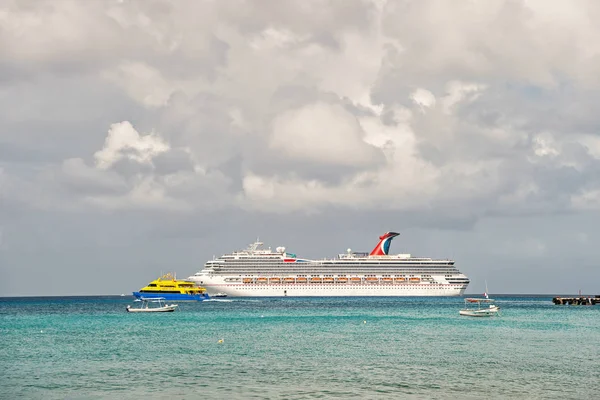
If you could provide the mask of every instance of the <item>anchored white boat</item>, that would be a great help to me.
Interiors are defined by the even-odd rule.
[[[500,307],[494,304],[495,299],[491,299],[487,298],[465,298],[465,308],[460,310],[459,314],[464,316],[479,317],[489,317],[494,316],[499,314]]]
[[[169,305],[165,303],[165,297],[159,297],[155,298],[140,298],[133,301],[140,302],[140,308],[132,308],[129,304],[126,308],[126,312],[172,312],[176,310],[178,306],[177,304],[173,304]]]

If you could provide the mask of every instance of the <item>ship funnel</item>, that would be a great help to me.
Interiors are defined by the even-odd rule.
[[[388,232],[383,235],[379,237],[380,241],[371,252],[369,256],[377,256],[388,255],[391,242],[393,238],[399,235],[399,233],[393,232]]]

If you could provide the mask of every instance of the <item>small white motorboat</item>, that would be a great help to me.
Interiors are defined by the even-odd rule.
[[[132,308],[129,304],[126,308],[126,312],[172,312],[176,310],[178,306],[177,304],[173,304],[169,305],[165,303],[165,297],[157,297],[155,298],[142,298],[133,300],[141,303],[139,308]]]
[[[459,314],[464,316],[479,317],[489,317],[494,316],[499,314],[500,307],[494,304],[494,299],[484,298],[465,298],[465,308],[460,310]]]
[[[209,297],[218,298],[223,298],[227,297],[227,294],[222,292],[219,292]]]

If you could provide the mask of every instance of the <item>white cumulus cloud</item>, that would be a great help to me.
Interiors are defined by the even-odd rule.
[[[103,148],[94,154],[95,161],[98,168],[103,169],[108,168],[121,159],[126,158],[133,160],[140,163],[151,163],[153,157],[169,150],[169,145],[161,138],[155,134],[140,135],[128,120],[123,122],[112,124],[108,132]]]
[[[269,142],[270,147],[275,151],[294,159],[305,160],[321,164],[331,164],[354,167],[372,165],[377,156],[377,150],[365,142],[364,138],[365,134],[355,116],[349,113],[341,105],[329,104],[323,102],[305,106],[299,109],[287,111],[274,119],[272,132]]]

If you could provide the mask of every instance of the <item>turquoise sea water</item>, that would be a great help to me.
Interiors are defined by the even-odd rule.
[[[486,398],[591,399],[600,397],[600,306],[554,306],[550,297],[497,297],[503,313],[497,318],[472,318],[459,316],[463,298],[236,298],[193,303],[180,303],[180,312],[130,315],[124,311],[127,304],[134,304],[129,297],[25,298],[0,298],[0,399],[52,399],[143,398],[174,399],[302,399],[306,398],[423,399],[481,399]]]

